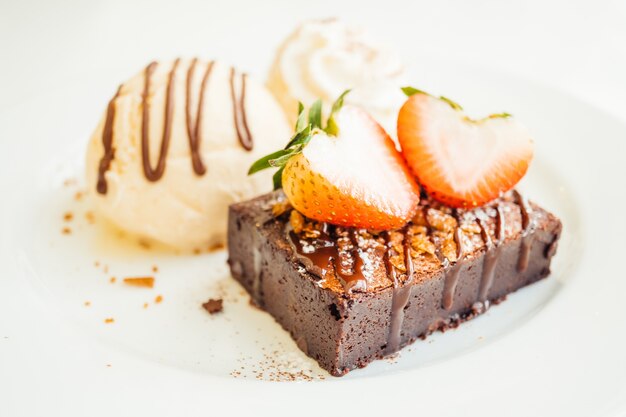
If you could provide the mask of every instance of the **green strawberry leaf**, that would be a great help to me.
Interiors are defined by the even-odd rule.
[[[274,173],[273,178],[273,189],[276,190],[282,188],[282,176],[284,169],[284,164],[279,170]]]
[[[505,112],[502,113],[492,114],[486,117],[490,119],[499,118],[509,118],[513,115]]]
[[[317,128],[322,129],[322,103],[321,99],[317,99],[312,105],[309,110],[309,123],[313,129]]]
[[[407,86],[400,89],[409,97],[416,94],[422,94],[433,97],[432,95],[424,91],[410,86]],[[439,96],[438,98],[443,101],[450,105],[453,109],[458,110],[463,110],[463,108],[457,103],[448,98],[443,96]]]
[[[306,114],[304,111],[304,105],[300,102],[298,102],[298,115],[296,124],[295,129],[296,132],[299,132],[303,130],[307,125],[307,121]]]
[[[463,108],[457,103],[451,100],[446,97],[442,96],[440,96],[439,99],[449,104],[453,109],[458,110],[463,110]]]
[[[289,159],[295,154],[300,152],[301,151],[301,147],[297,146],[298,147],[290,148],[288,152],[274,159],[270,159],[268,162],[271,167],[284,167]]]
[[[293,156],[298,155],[311,140],[314,134],[323,130],[330,134],[336,134],[338,131],[338,127],[334,117],[337,112],[339,112],[343,105],[345,95],[351,90],[345,90],[333,104],[333,106],[325,128],[322,124],[322,101],[317,99],[309,109],[307,114],[302,103],[298,103],[298,115],[295,127],[295,133],[290,139],[284,149],[274,152],[259,159],[252,164],[248,171],[248,175],[270,168],[279,168],[273,177],[273,184],[275,190],[282,187],[282,174],[287,163]]]
[[[291,153],[291,151],[282,149],[271,154],[265,156],[254,162],[250,168],[249,167],[248,175],[251,175],[259,171],[272,167],[270,161],[275,160],[287,154]]]
[[[307,125],[303,130],[296,133],[290,140],[284,149],[288,149],[294,146],[299,145],[304,143],[308,143],[308,140],[310,140],[311,132],[311,125]]]

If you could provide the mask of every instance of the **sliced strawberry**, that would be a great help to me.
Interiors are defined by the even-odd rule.
[[[415,212],[419,199],[418,187],[391,139],[380,126],[364,111],[359,108],[346,105],[333,117],[338,129],[336,137],[321,131],[316,132],[302,152],[289,159],[282,175],[282,186],[292,206],[309,218],[338,225],[379,230],[387,230],[401,227],[411,219]]]
[[[479,120],[470,120],[458,105],[444,98],[437,98],[419,91],[408,98],[401,109],[398,118],[398,138],[406,161],[420,183],[432,197],[448,205],[456,207],[473,207],[482,205],[496,198],[502,193],[514,187],[525,174],[533,155],[533,145],[528,131],[508,114],[493,115]]]

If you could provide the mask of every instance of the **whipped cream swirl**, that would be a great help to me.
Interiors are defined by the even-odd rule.
[[[351,88],[352,92],[347,96],[346,101],[364,108],[382,124],[391,136],[395,136],[398,110],[406,98],[400,90],[404,80],[404,65],[396,54],[371,40],[365,32],[359,28],[349,26],[337,20],[324,20],[304,23],[282,44],[272,67],[268,81],[268,87],[272,90],[291,119],[295,120],[298,100],[309,106],[317,97],[322,99],[326,108],[346,89]]]

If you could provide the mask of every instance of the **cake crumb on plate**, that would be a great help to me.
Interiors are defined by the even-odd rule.
[[[221,299],[209,299],[208,301],[202,304],[202,306],[208,313],[212,315],[220,312],[223,311],[223,300]]]
[[[128,277],[123,279],[123,282],[128,285],[138,287],[153,288],[154,286],[154,281],[155,281],[154,277],[147,276],[145,277]]]

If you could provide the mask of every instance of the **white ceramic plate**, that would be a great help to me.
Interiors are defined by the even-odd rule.
[[[119,237],[97,217],[91,219],[89,200],[75,198],[82,189],[82,159],[84,146],[104,106],[108,88],[87,77],[45,93],[3,115],[0,125],[0,233],[0,415],[182,415],[219,410],[260,412],[257,407],[301,415],[403,411],[428,415],[554,415],[585,416],[618,414],[626,405],[626,303],[626,281],[621,263],[626,245],[625,188],[619,183],[626,178],[626,127],[595,109],[561,93],[519,79],[444,62],[434,62],[414,75],[420,87],[455,98],[476,116],[505,110],[522,119],[536,136],[536,157],[522,187],[528,196],[561,217],[565,228],[550,278],[509,296],[509,300],[456,330],[417,342],[392,360],[379,361],[342,378],[331,378],[303,353],[268,315],[250,306],[244,291],[230,278],[223,253],[181,255],[152,248],[147,250],[128,238]],[[155,289],[130,288],[120,282],[124,276],[155,275]],[[210,297],[224,297],[225,313],[211,317],[199,306]],[[62,216],[71,211],[73,220],[65,222]],[[294,379],[301,383],[272,383]]]

